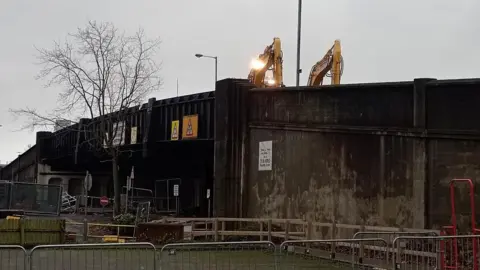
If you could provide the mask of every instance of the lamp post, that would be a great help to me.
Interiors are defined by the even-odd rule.
[[[216,83],[218,79],[218,57],[216,56],[211,56],[200,54],[195,54],[195,57],[200,58],[207,58],[214,59],[215,61],[215,86],[216,88]]]
[[[296,75],[296,87],[299,87],[300,81],[300,75],[301,71],[300,66],[301,43],[301,29],[302,9],[302,0],[298,0],[298,14],[297,33],[297,61],[296,66],[297,64]]]

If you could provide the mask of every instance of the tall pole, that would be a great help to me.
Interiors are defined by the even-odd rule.
[[[207,58],[214,59],[215,63],[215,80],[214,89],[216,88],[216,84],[218,79],[218,57],[216,56],[212,56],[200,54],[195,54],[195,57],[200,58]]]
[[[300,81],[300,75],[301,71],[300,66],[301,44],[301,27],[302,7],[302,0],[298,0],[298,15],[297,34],[297,60],[296,79],[296,86],[299,87]]]
[[[216,89],[216,85],[218,78],[218,57],[215,56],[214,58],[215,62],[215,81],[214,90]]]

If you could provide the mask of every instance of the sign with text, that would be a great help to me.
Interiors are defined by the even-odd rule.
[[[264,142],[259,142],[259,165],[258,170],[261,171],[271,171],[272,169],[272,141],[262,141]]]
[[[136,144],[137,142],[137,127],[131,127],[131,144]]]
[[[182,130],[182,139],[194,139],[198,137],[198,115],[188,115],[183,117]]]
[[[178,140],[179,138],[179,120],[174,120],[173,122],[172,120],[171,131],[171,140]]]
[[[176,197],[180,196],[179,195],[179,185],[177,184],[175,184],[173,188],[173,195]]]
[[[100,203],[102,207],[104,207],[108,205],[109,203],[109,201],[107,197],[106,196],[102,196],[100,199]]]

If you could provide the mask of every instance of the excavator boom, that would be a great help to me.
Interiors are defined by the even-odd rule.
[[[273,43],[265,48],[264,52],[257,57],[257,58],[253,60],[251,69],[248,77],[249,81],[258,87],[278,87],[283,86],[283,54],[281,48],[281,42],[279,38],[274,38]],[[266,72],[270,69],[273,73],[273,79],[265,81]]]
[[[340,81],[342,73],[342,68],[343,62],[342,58],[340,41],[336,39],[334,44],[327,52],[324,57],[313,66],[310,73],[307,85],[310,86],[315,86],[322,85],[324,78],[328,75],[329,71],[332,78],[332,84],[340,84]]]

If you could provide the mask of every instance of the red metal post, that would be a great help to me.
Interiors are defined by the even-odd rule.
[[[465,182],[469,185],[469,190],[471,214],[471,220],[472,234],[475,235],[478,230],[476,227],[475,216],[475,208],[474,187],[473,183],[471,179],[453,179],[450,183],[450,192],[451,214],[451,226],[443,227],[452,230],[452,235],[457,235],[457,224],[455,204],[455,182]],[[451,268],[458,269],[458,244],[456,239],[452,239],[454,258],[452,258],[452,266],[444,266],[447,268]],[[478,244],[475,238],[473,238],[473,270],[478,270],[477,251],[478,253]]]

